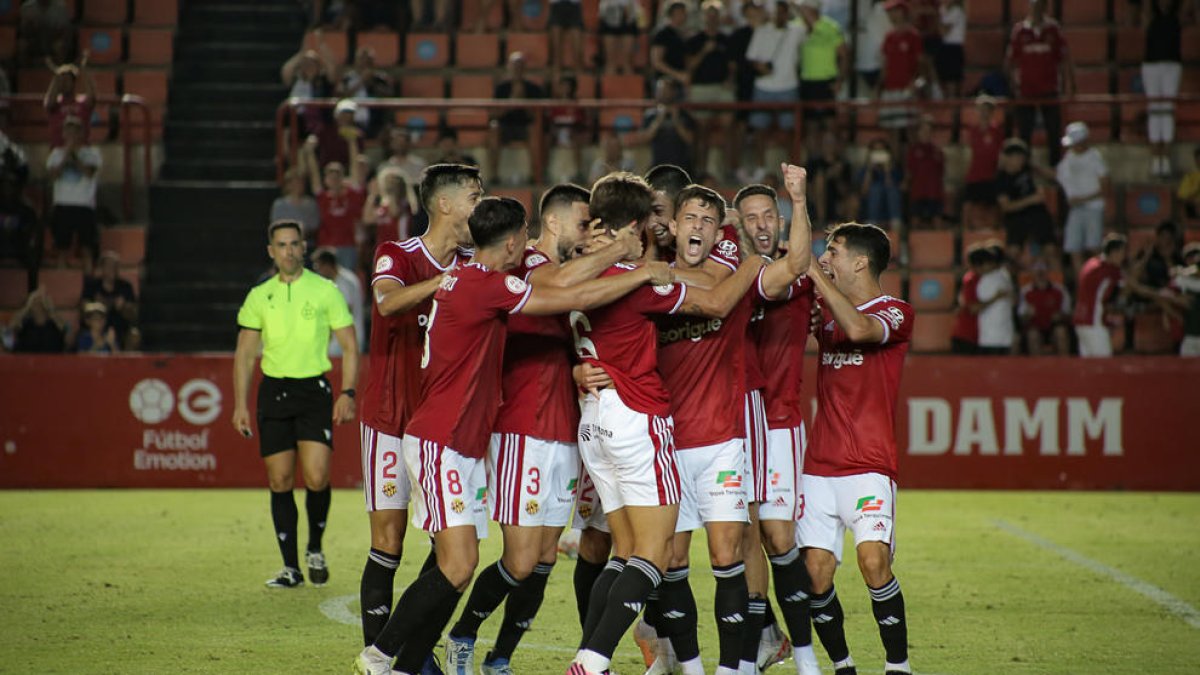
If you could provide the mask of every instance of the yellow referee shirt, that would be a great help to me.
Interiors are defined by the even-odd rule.
[[[277,274],[251,290],[239,311],[237,321],[241,328],[260,331],[263,346],[262,370],[265,375],[278,378],[306,378],[318,376],[330,370],[332,366],[327,354],[331,331],[353,325],[353,320],[345,299],[334,283],[306,268],[294,282],[284,283]]]

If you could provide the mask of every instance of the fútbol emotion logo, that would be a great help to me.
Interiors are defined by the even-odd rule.
[[[188,381],[179,388],[177,392],[172,392],[171,387],[161,379],[147,378],[138,382],[130,392],[129,403],[130,409],[135,418],[146,424],[160,424],[169,418],[174,408],[185,421],[196,426],[203,426],[212,422],[220,415],[222,396],[218,387],[210,380],[197,378]]]

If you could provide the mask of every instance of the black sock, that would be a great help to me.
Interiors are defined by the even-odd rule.
[[[748,606],[748,589],[746,584],[744,563],[739,562],[725,567],[713,566],[713,573],[716,578],[716,589],[714,597],[714,611],[719,641],[719,665],[737,671],[741,656]]]
[[[553,569],[553,563],[538,563],[531,574],[515,589],[510,592],[505,607],[504,618],[493,649],[486,659],[489,663],[494,659],[502,659],[511,660],[512,655],[523,635],[530,627],[542,604],[548,579]]]
[[[885,650],[888,663],[900,664],[908,660],[907,645],[907,629],[903,596],[897,580],[894,576],[892,580],[879,589],[868,588],[872,599],[873,613],[878,624],[880,636]]]
[[[401,558],[373,548],[369,552],[360,583],[360,603],[364,645],[372,644],[390,617],[393,595],[394,576]]]
[[[630,559],[612,585],[602,617],[586,644],[585,649],[608,658],[611,657],[622,637],[640,614],[651,591],[661,583],[662,577],[661,572],[650,562],[642,558],[635,556]]]
[[[375,646],[386,655],[395,656],[401,645],[412,640],[419,628],[423,628],[434,622],[439,611],[449,604],[451,613],[461,594],[436,565],[432,570],[421,575],[409,586],[397,603],[387,623],[375,640]],[[436,628],[438,636],[451,616],[447,616]]]
[[[444,628],[451,620],[462,594],[456,591],[454,594],[445,596],[440,604],[433,608],[430,614],[414,628],[413,632],[405,642],[396,656],[395,671],[410,673],[419,673],[423,665],[435,648]]]
[[[581,557],[576,560],[573,576],[573,582],[577,606],[581,627],[585,624],[588,611],[589,602],[592,591],[597,579],[605,568],[605,564],[590,562]]]
[[[656,629],[660,637],[669,639],[679,661],[684,662],[689,661],[699,656],[698,633],[698,610],[688,578],[689,567],[670,568],[663,578],[663,582],[657,590],[659,614],[656,621]]]
[[[271,491],[271,512],[277,541],[285,566],[299,570],[297,535],[298,512],[292,490],[280,492]]]
[[[777,625],[777,618],[774,612],[772,604],[769,597],[764,598],[765,604],[765,612],[763,625],[763,629]]]
[[[490,615],[519,583],[503,566],[502,561],[498,560],[495,564],[484,569],[475,580],[466,605],[458,620],[448,634],[458,638],[474,639],[482,622]]]
[[[831,660],[835,663],[842,661],[849,657],[849,650],[844,631],[844,613],[833,586],[823,595],[814,595],[811,600],[812,625]]]
[[[581,648],[588,641],[600,622],[605,610],[611,587],[625,567],[626,560],[615,557],[608,561],[596,579],[589,596],[587,613],[583,623],[583,630],[581,638]]]
[[[309,552],[322,551],[322,540],[330,508],[332,491],[330,487],[326,486],[325,490],[317,491],[310,489],[306,490],[306,512],[309,529],[309,538],[307,548]]]
[[[764,625],[767,603],[762,596],[756,594],[748,597],[746,626],[743,637],[740,661],[756,663],[758,651]]]
[[[798,548],[793,548],[782,555],[769,557],[772,568],[776,599],[780,604],[781,611],[794,647],[801,647],[811,645],[812,639],[810,617],[810,597],[811,582],[803,559]]]
[[[433,569],[437,564],[436,551],[431,542],[431,548],[418,573],[418,577],[425,574]]]

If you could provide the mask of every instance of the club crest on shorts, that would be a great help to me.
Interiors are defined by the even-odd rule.
[[[451,509],[454,513],[459,514],[463,513],[465,510],[465,504],[462,499],[456,498],[451,502]]]
[[[591,504],[585,503],[580,503],[578,507],[578,512],[580,516],[585,519],[589,518],[592,513],[592,508]]]
[[[531,516],[537,514],[539,510],[539,505],[537,499],[531,499],[526,503],[525,510],[527,514]]]
[[[392,497],[396,494],[397,490],[396,484],[391,481],[387,481],[383,486],[383,493],[388,497]]]

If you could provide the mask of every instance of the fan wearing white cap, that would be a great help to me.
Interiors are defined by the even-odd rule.
[[[1086,123],[1077,121],[1069,124],[1060,142],[1065,152],[1056,169],[1056,177],[1068,200],[1069,209],[1064,232],[1063,250],[1070,255],[1074,271],[1078,273],[1085,259],[1095,254],[1100,249],[1105,221],[1105,197],[1111,190],[1108,167],[1100,152],[1089,144],[1089,129]]]

